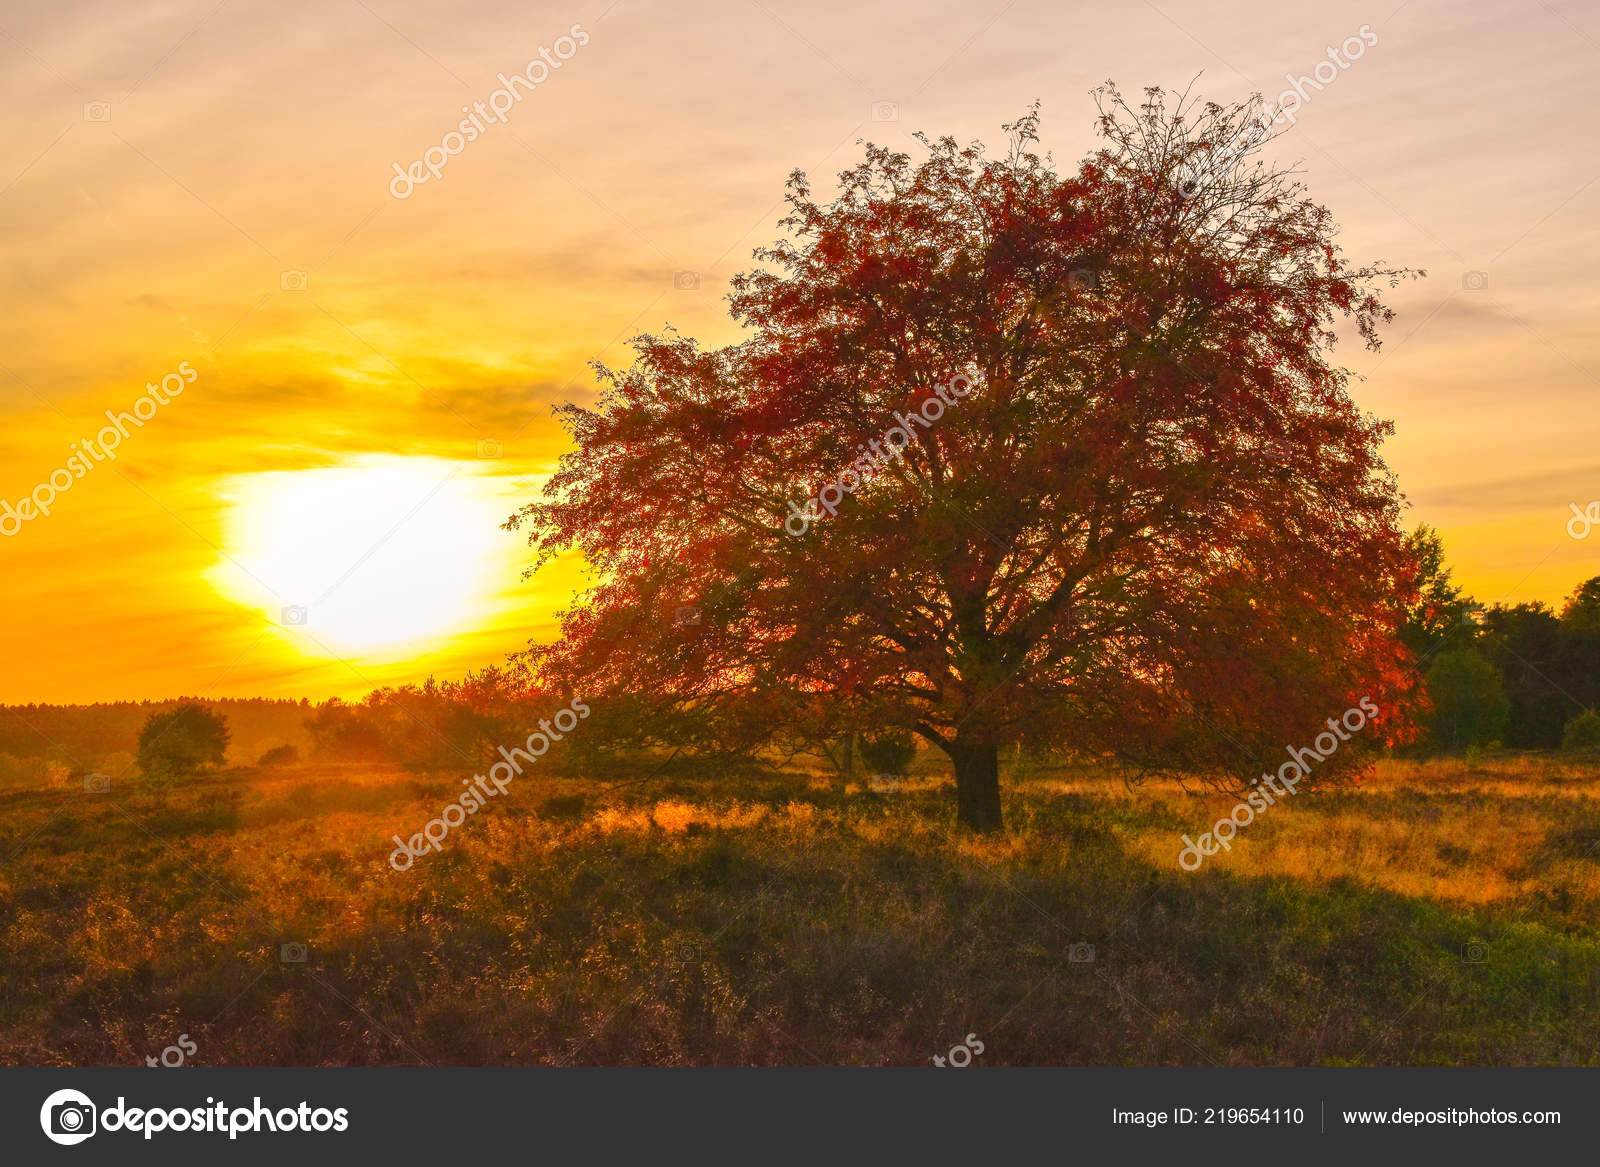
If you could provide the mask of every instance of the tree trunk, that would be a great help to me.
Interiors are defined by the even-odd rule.
[[[958,806],[958,821],[960,825],[974,831],[996,831],[1003,828],[999,782],[998,747],[992,744],[976,744],[957,741],[951,745],[949,752],[955,769]]]

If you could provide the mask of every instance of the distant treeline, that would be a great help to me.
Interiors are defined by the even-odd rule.
[[[164,701],[69,705],[0,706],[0,784],[67,779],[90,773],[120,774],[133,772],[141,731],[151,717],[166,714],[187,703],[200,703],[224,718],[230,736],[226,756],[227,765],[269,764],[302,756],[325,761],[398,763],[417,770],[471,769],[497,759],[499,746],[518,743],[567,701],[547,696],[529,686],[523,673],[491,667],[456,681],[427,680],[424,684],[377,689],[356,703],[333,699],[317,704],[304,700],[178,698]]]
[[[224,716],[233,735],[227,757],[231,764],[251,763],[273,746],[290,745],[303,750],[310,742],[304,723],[314,710],[309,701],[282,699],[226,699],[176,698],[171,700],[73,705],[0,705],[0,780],[30,778],[47,766],[53,772],[122,772],[130,767],[142,728],[153,714],[165,714],[189,702],[203,703]]]
[[[1424,524],[1411,539],[1422,571],[1420,601],[1410,614],[1403,635],[1417,657],[1431,706],[1419,749],[1453,751],[1496,744],[1515,749],[1596,749],[1600,743],[1600,614],[1600,576],[1582,583],[1557,610],[1539,602],[1482,607],[1455,585],[1443,563],[1442,544],[1436,532]]]

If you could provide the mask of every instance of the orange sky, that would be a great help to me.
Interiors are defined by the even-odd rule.
[[[1378,40],[1309,100],[1270,154],[1302,161],[1311,190],[1339,216],[1347,253],[1429,270],[1392,298],[1399,315],[1381,355],[1345,347],[1362,405],[1398,423],[1388,453],[1419,519],[1440,526],[1459,577],[1484,601],[1559,598],[1600,568],[1600,538],[1569,538],[1570,505],[1600,499],[1596,310],[1600,13],[1576,3],[1336,3],[822,2],[517,4],[336,0],[318,5],[93,0],[9,10],[0,19],[0,116],[9,148],[0,172],[7,311],[0,320],[0,499],[24,498],[105,424],[186,361],[195,378],[37,516],[0,541],[0,701],[75,701],[172,695],[342,695],[496,659],[549,626],[579,575],[569,563],[524,584],[521,540],[493,525],[535,489],[565,445],[548,406],[593,392],[587,361],[625,362],[628,334],[669,324],[715,344],[738,338],[722,301],[729,279],[774,232],[784,176],[798,166],[825,183],[858,156],[859,137],[907,147],[915,129],[999,142],[999,124],[1041,99],[1044,143],[1065,166],[1093,146],[1093,85],[1186,84],[1222,101],[1278,92],[1366,25]],[[400,199],[389,183],[530,62],[548,60],[521,98]]]

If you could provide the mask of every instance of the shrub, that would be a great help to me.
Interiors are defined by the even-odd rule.
[[[139,738],[138,761],[142,770],[151,777],[171,777],[194,773],[207,764],[220,765],[224,760],[229,734],[224,717],[198,704],[182,704],[168,713],[152,713],[146,721]]]
[[[1590,752],[1600,750],[1600,713],[1593,709],[1588,709],[1577,714],[1567,722],[1563,732],[1562,748],[1569,751],[1577,751]]]
[[[284,766],[297,764],[300,756],[298,749],[292,745],[285,744],[271,748],[262,755],[258,761],[259,766]]]
[[[871,735],[863,734],[860,740],[860,753],[867,766],[876,772],[902,777],[916,755],[916,743],[910,732],[903,729],[891,729]]]
[[[558,821],[570,821],[582,819],[587,811],[587,798],[581,794],[551,796],[537,804],[537,813],[541,818]]]
[[[26,784],[33,774],[33,765],[27,760],[18,758],[8,753],[0,752],[0,787],[20,786]]]
[[[42,784],[51,788],[65,788],[71,785],[72,768],[69,764],[57,760],[46,758],[37,762],[37,777]]]

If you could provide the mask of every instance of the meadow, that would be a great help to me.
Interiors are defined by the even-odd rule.
[[[339,763],[221,770],[157,790],[119,779],[103,794],[67,785],[0,792],[0,1063],[141,1065],[187,1035],[193,1064],[929,1064],[972,1034],[983,1047],[972,1064],[1596,1064],[1600,1054],[1600,766],[1549,755],[1383,763],[1357,786],[1297,795],[1261,817],[1195,874],[1178,869],[1179,835],[1204,832],[1235,800],[1166,781],[1133,786],[1096,768],[1028,764],[1006,779],[1007,833],[985,838],[953,833],[950,779],[927,754],[895,790],[798,767],[643,767],[590,779],[531,774],[403,873],[390,868],[391,836],[412,834],[459,790],[459,776],[419,777],[396,768]]]

